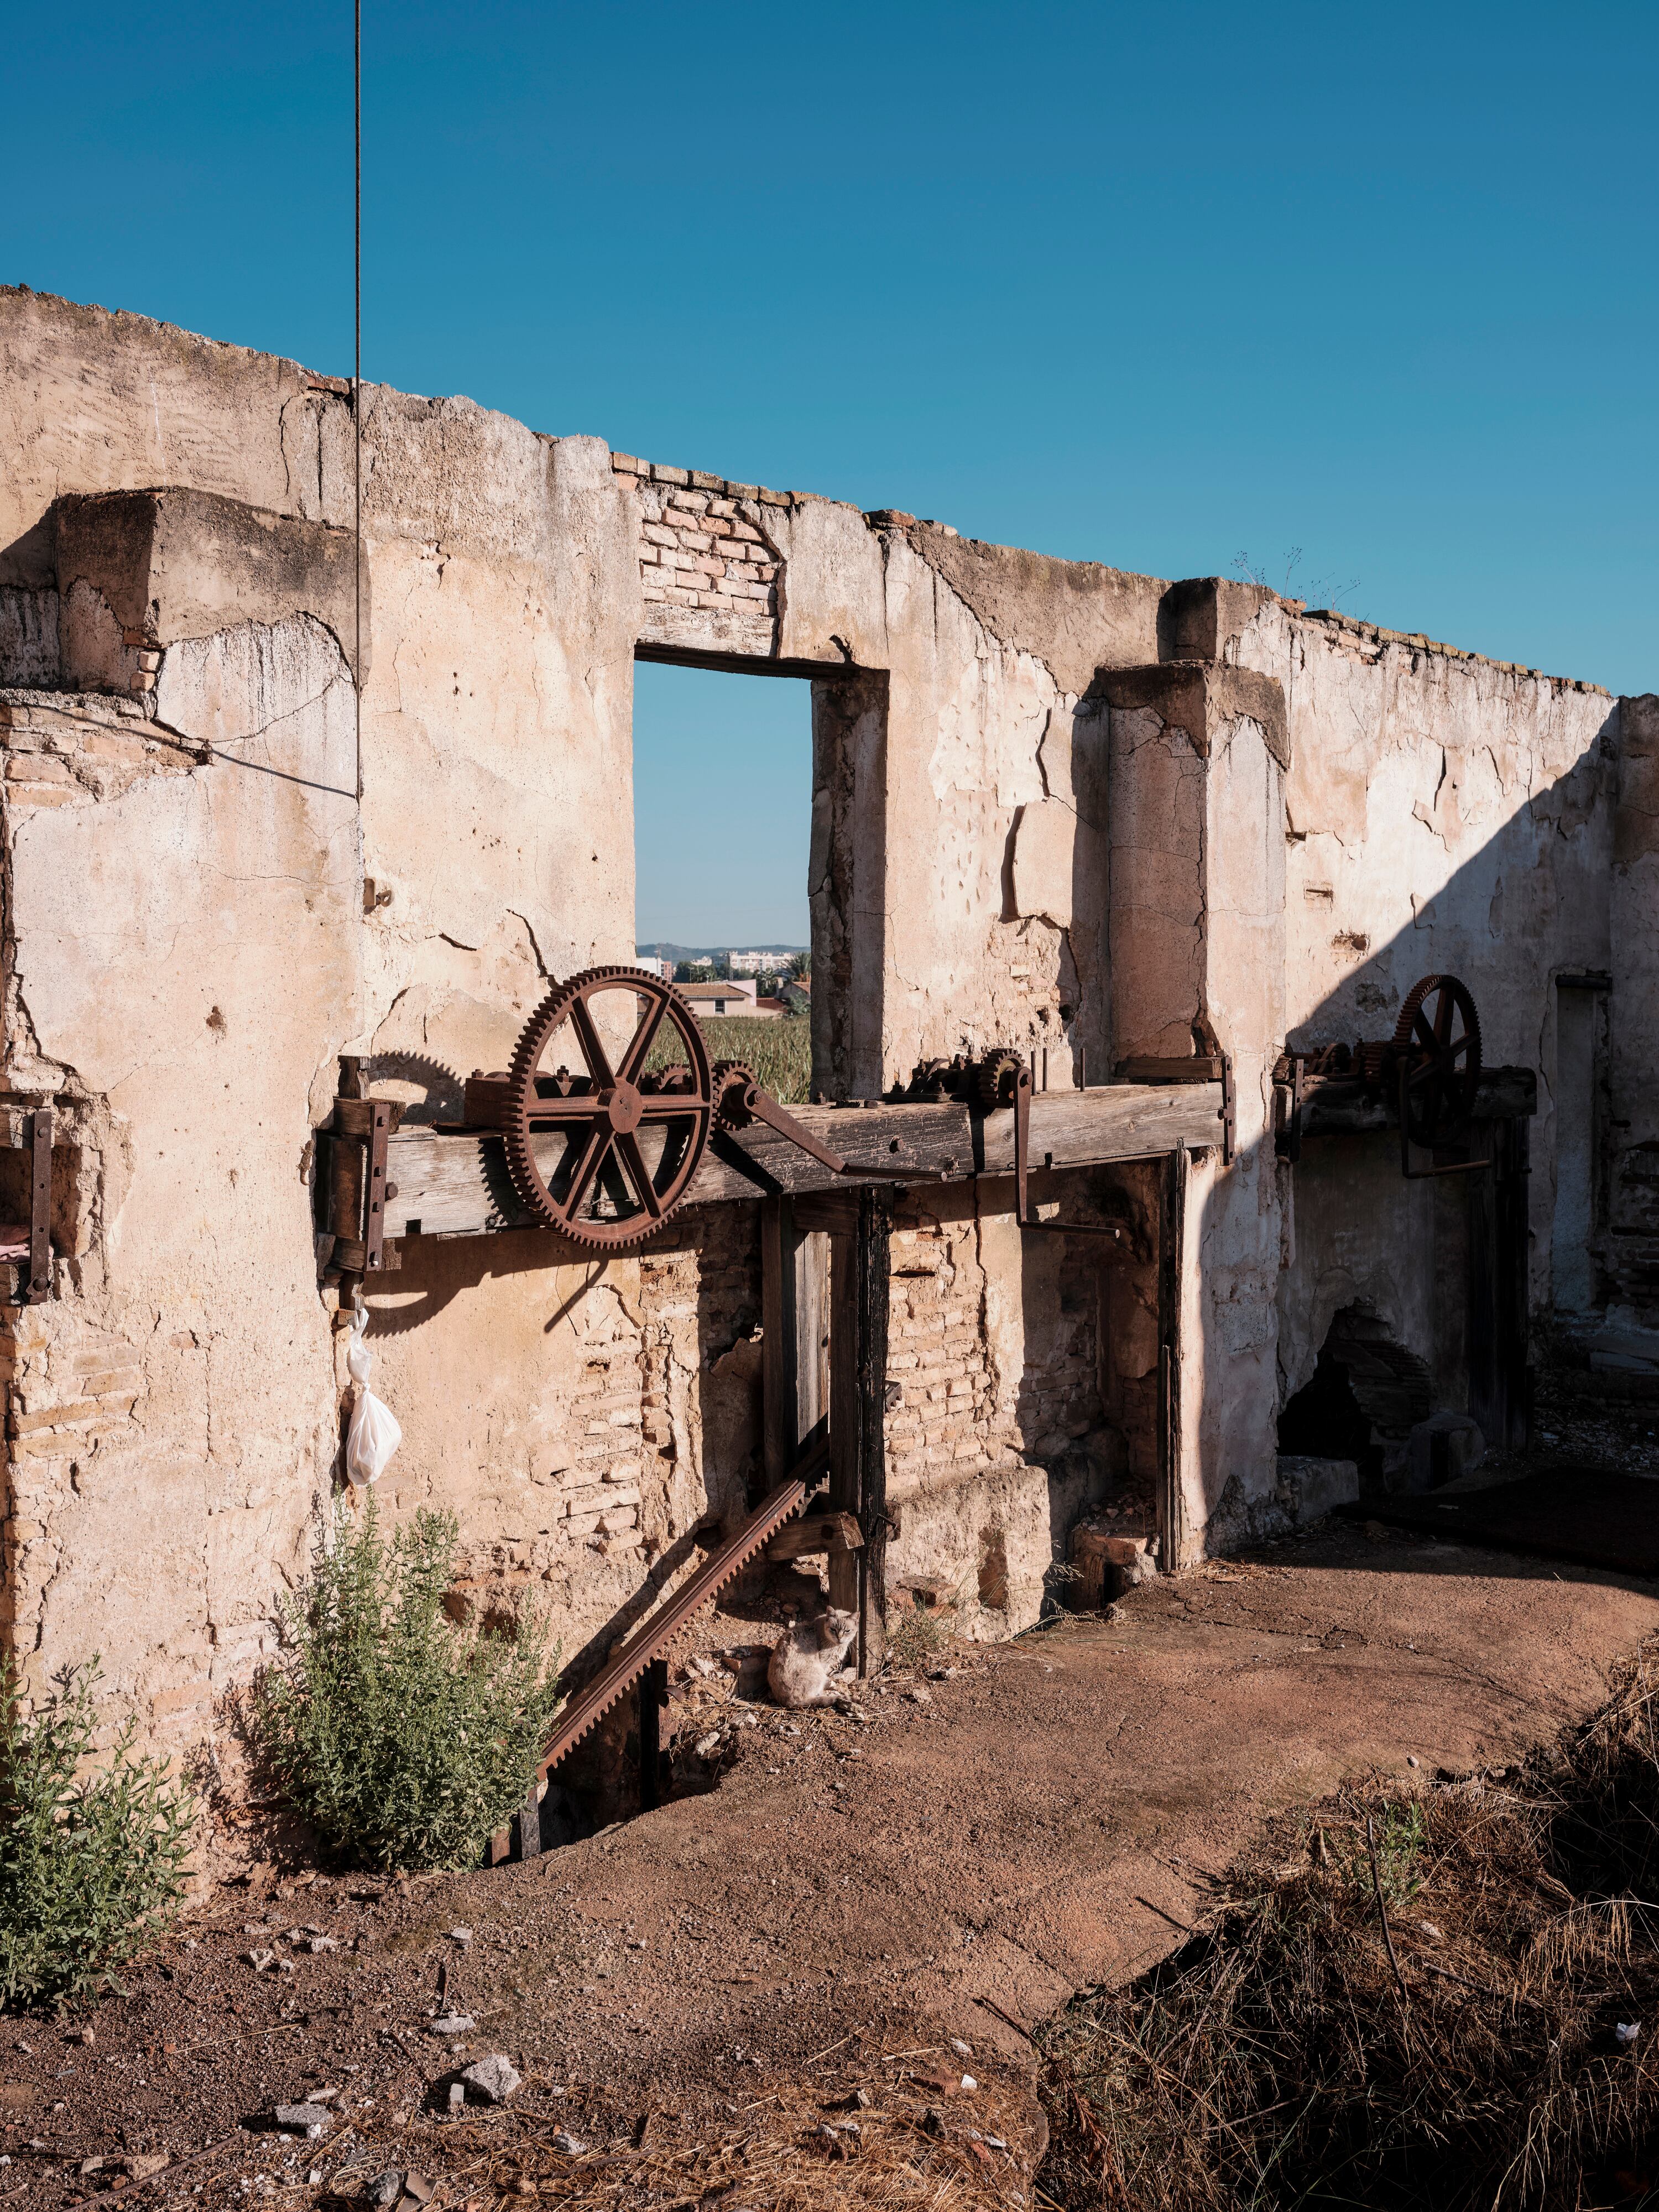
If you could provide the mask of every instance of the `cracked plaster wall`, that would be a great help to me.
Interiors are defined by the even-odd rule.
[[[1538,1112],[1530,1133],[1531,1307],[1539,1315],[1549,1307],[1553,1209],[1556,973],[1608,969],[1612,958],[1608,889],[1619,750],[1619,704],[1595,687],[1507,666],[1356,623],[1297,616],[1280,601],[1266,602],[1229,647],[1241,663],[1279,678],[1287,701],[1292,762],[1286,789],[1286,1026],[1292,1046],[1390,1036],[1404,995],[1421,975],[1452,971],[1470,985],[1481,1019],[1485,1060],[1538,1071]],[[1382,1208],[1377,1231],[1412,1252],[1408,1208]]]

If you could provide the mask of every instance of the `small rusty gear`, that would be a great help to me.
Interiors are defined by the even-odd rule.
[[[654,1096],[678,1095],[694,1091],[696,1087],[695,1074],[688,1063],[678,1060],[654,1071],[648,1071],[641,1077],[640,1088],[646,1094]]]
[[[747,1126],[753,1118],[746,1100],[758,1080],[748,1064],[735,1060],[723,1060],[714,1064],[712,1073],[714,1119],[718,1126],[729,1134]]]
[[[1012,1048],[993,1047],[980,1057],[974,1067],[974,1092],[978,1102],[986,1111],[1011,1106],[1014,1102],[1014,1091],[1024,1060]]]
[[[1354,1072],[1368,1085],[1380,1084],[1386,1079],[1393,1048],[1389,1042],[1360,1041],[1352,1047],[1352,1065]]]
[[[1442,974],[1425,976],[1411,989],[1402,1005],[1391,1048],[1401,1088],[1402,1121],[1411,1142],[1428,1150],[1460,1133],[1472,1115],[1481,1071],[1481,1030],[1473,994],[1457,976]]]
[[[690,1006],[663,979],[641,969],[618,965],[587,969],[554,988],[528,1021],[514,1055],[501,1117],[507,1164],[520,1197],[534,1217],[580,1245],[607,1253],[629,1249],[659,1229],[683,1200],[708,1140],[714,1102],[707,1051]],[[633,997],[634,1034],[614,1066],[591,1003],[608,993]],[[644,1065],[665,1020],[683,1048],[689,1084],[669,1091],[655,1086]],[[586,1066],[542,1073],[541,1057],[556,1038]],[[545,1174],[532,1137],[563,1134],[563,1154]],[[640,1141],[645,1129],[661,1130],[654,1162]]]

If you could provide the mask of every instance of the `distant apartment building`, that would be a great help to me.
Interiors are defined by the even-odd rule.
[[[733,950],[726,956],[726,964],[732,969],[741,969],[749,970],[757,975],[779,974],[786,971],[795,955],[793,951],[746,951]]]

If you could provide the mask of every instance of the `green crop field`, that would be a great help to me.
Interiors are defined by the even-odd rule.
[[[760,1084],[784,1103],[805,1103],[809,1099],[811,1083],[811,1022],[805,1018],[793,1017],[775,1019],[726,1016],[698,1019],[710,1060],[741,1060],[751,1069]],[[653,1067],[663,1066],[681,1056],[671,1027],[665,1024],[653,1042],[647,1065]]]

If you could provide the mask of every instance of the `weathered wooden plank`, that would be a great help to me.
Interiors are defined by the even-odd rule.
[[[830,1464],[829,1502],[831,1511],[852,1516],[863,1532],[864,1547],[855,1551],[831,1548],[826,1560],[830,1604],[855,1612],[859,1620],[857,1661],[860,1675],[873,1674],[884,1651],[886,1496],[884,1407],[889,1327],[890,1216],[888,1194],[878,1186],[865,1185],[858,1192],[858,1224],[853,1234],[836,1234],[831,1243]]]
[[[1030,1111],[1035,1165],[1073,1166],[1200,1147],[1219,1142],[1220,1084],[1122,1085],[1036,1093]],[[513,1188],[498,1135],[448,1134],[406,1126],[389,1138],[386,1235],[469,1235],[534,1224]],[[1008,1109],[981,1118],[962,1104],[884,1106],[866,1109],[800,1107],[790,1109],[820,1140],[855,1162],[915,1167],[919,1176],[1013,1172],[1013,1113]],[[775,1133],[757,1124],[738,1137],[720,1135],[710,1146],[687,1193],[688,1204],[852,1188]]]
[[[788,1524],[768,1542],[765,1556],[769,1561],[781,1562],[819,1553],[856,1551],[865,1545],[859,1522],[851,1512],[837,1511],[812,1515]]]
[[[1398,1101],[1392,1086],[1369,1088],[1352,1077],[1307,1078],[1302,1109],[1302,1137],[1373,1133],[1399,1128]],[[1476,1091],[1474,1116],[1478,1121],[1506,1121],[1536,1114],[1536,1073],[1526,1067],[1501,1066],[1484,1069]]]
[[[1031,1164],[1035,1168],[1084,1165],[1220,1145],[1223,1085],[1212,1082],[1152,1085],[1118,1083],[1082,1090],[1061,1089],[1032,1094],[1030,1116]],[[1014,1115],[1011,1108],[986,1115],[976,1130],[976,1167],[984,1173],[1012,1173],[1014,1166]]]

